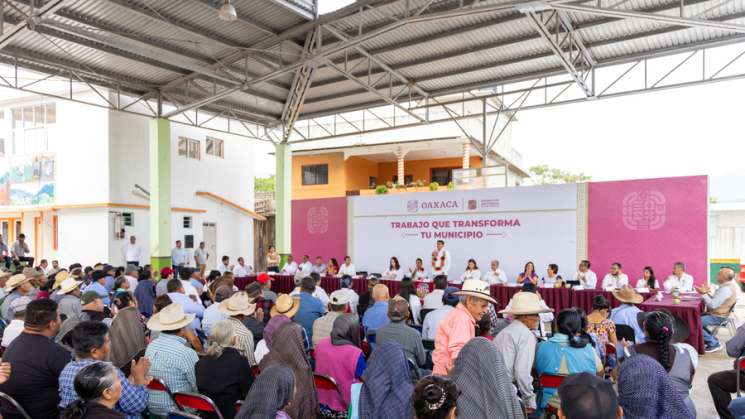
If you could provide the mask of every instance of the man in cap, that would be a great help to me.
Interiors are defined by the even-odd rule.
[[[260,298],[254,301],[257,305],[257,310],[260,308],[264,313],[264,323],[268,322],[270,312],[277,299],[277,294],[271,290],[272,282],[271,276],[264,272],[261,272],[257,277],[256,282],[261,285],[261,294]]]
[[[376,341],[376,345],[382,345],[389,341],[397,343],[403,350],[407,358],[411,359],[420,367],[424,365],[426,361],[426,356],[422,341],[421,335],[416,329],[409,327],[406,323],[410,316],[409,303],[399,295],[389,301],[387,313],[390,320],[388,324],[380,328],[377,332]]]
[[[173,268],[169,267],[163,267],[160,271],[160,278],[156,285],[156,296],[160,296],[167,293],[167,284],[170,280],[174,278]]]
[[[427,340],[434,341],[439,325],[443,318],[457,306],[459,302],[459,297],[455,294],[459,289],[455,287],[448,287],[443,290],[441,301],[441,306],[433,311],[427,313],[424,319],[422,329],[422,339]],[[426,296],[425,298],[425,305],[426,303]]]
[[[80,315],[82,313],[81,294],[80,285],[83,281],[79,281],[72,277],[68,277],[62,281],[58,294],[60,298],[58,302],[61,317],[63,317],[63,321],[67,318]]]
[[[219,303],[229,298],[233,293],[231,288],[226,285],[221,285],[216,289],[214,303],[207,307],[204,311],[202,321],[202,329],[207,337],[211,336],[211,330],[213,325],[219,321],[226,320],[228,316],[221,313],[219,309]]]
[[[2,316],[7,322],[11,321],[14,317],[10,309],[10,305],[14,300],[23,296],[29,296],[30,299],[33,288],[30,282],[30,279],[21,273],[11,276],[6,283],[5,292],[9,293],[5,298],[0,308],[0,312],[2,312]]]
[[[558,391],[561,402],[561,406],[558,412],[559,419],[623,419],[623,410],[619,404],[618,398],[611,382],[600,378],[592,374],[585,372],[571,375],[564,379]]]
[[[13,320],[5,327],[2,336],[2,343],[0,344],[3,348],[7,348],[10,344],[24,329],[24,319],[27,306],[31,301],[30,297],[23,296],[16,299],[10,304],[10,308],[14,316]]]
[[[446,376],[452,368],[455,360],[463,347],[471,339],[475,337],[476,322],[482,319],[487,312],[489,303],[497,304],[495,300],[490,296],[488,282],[474,279],[464,281],[461,291],[453,293],[460,296],[460,302],[441,322],[438,328],[435,341],[435,349],[432,354],[432,358],[434,366],[433,374]]]
[[[80,320],[83,321],[87,320],[100,321],[105,323],[110,327],[112,320],[105,312],[105,304],[99,294],[94,291],[86,291],[81,295],[82,315]]]
[[[187,345],[187,339],[190,333],[190,325],[195,319],[195,315],[185,313],[182,306],[178,303],[172,303],[152,316],[147,323],[148,330],[160,332],[158,336],[146,347],[145,356],[151,362],[149,374],[162,380],[172,392],[183,392],[198,393],[195,372],[195,365],[198,360],[198,355],[192,348]],[[167,393],[159,391],[149,391],[148,409],[151,414],[166,418],[169,412],[177,408]]]
[[[243,323],[244,317],[253,315],[255,311],[256,305],[250,302],[248,295],[244,292],[238,292],[220,303],[219,308],[220,312],[228,317],[228,320],[233,324],[235,340],[233,346],[241,355],[245,357],[252,366],[256,364],[254,353],[254,338],[252,333]]]
[[[108,306],[110,304],[109,293],[106,287],[107,275],[105,271],[101,270],[94,270],[91,274],[92,278],[92,282],[85,288],[85,292],[90,291],[96,292],[103,301],[104,305]]]
[[[499,333],[494,340],[497,349],[502,355],[510,381],[516,383],[522,397],[523,402],[529,413],[535,412],[537,405],[531,372],[534,362],[537,343],[537,338],[533,331],[537,329],[540,322],[540,314],[552,311],[543,304],[539,296],[533,292],[517,292],[513,297],[505,310],[501,310],[500,313],[514,316],[512,322]]]
[[[312,327],[312,342],[313,348],[322,339],[330,336],[333,326],[334,320],[339,316],[345,313],[348,307],[349,299],[346,293],[341,290],[337,290],[331,293],[330,300],[328,306],[329,312],[314,321]]]
[[[348,305],[351,313],[357,314],[357,307],[359,303],[359,296],[352,287],[353,283],[353,278],[349,275],[343,275],[340,282],[341,287],[339,291],[341,291],[346,294],[349,299]]]

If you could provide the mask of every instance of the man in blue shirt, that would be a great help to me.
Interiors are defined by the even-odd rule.
[[[101,298],[105,306],[109,306],[110,302],[109,293],[106,288],[106,273],[101,270],[95,270],[91,273],[93,282],[85,288],[85,291],[93,291],[97,293]]]
[[[644,299],[642,295],[638,294],[634,289],[628,286],[625,286],[618,290],[613,291],[613,295],[622,305],[612,310],[609,318],[617,325],[624,325],[629,326],[634,330],[635,336],[635,342],[629,342],[630,344],[637,343],[635,344],[644,343],[645,339],[644,333],[639,324],[637,318],[637,314],[643,312],[635,305],[641,303]],[[617,353],[620,359],[623,352],[623,345],[617,345]]]
[[[186,314],[194,314],[195,316],[191,324],[192,328],[196,331],[200,328],[200,322],[204,315],[204,307],[199,301],[195,301],[185,294],[185,290],[181,281],[177,279],[170,279],[167,284],[167,294],[171,300],[172,303],[179,303]]]
[[[310,342],[312,342],[312,336],[313,322],[317,319],[323,316],[325,312],[325,308],[322,302],[318,299],[312,296],[312,295],[315,290],[315,281],[310,277],[304,277],[301,283],[300,305],[294,320],[303,327]]]
[[[388,315],[388,309],[389,291],[387,286],[383,284],[376,284],[372,290],[372,297],[374,301],[373,306],[367,309],[364,314],[362,323],[366,334],[376,333],[378,329],[390,322]]]

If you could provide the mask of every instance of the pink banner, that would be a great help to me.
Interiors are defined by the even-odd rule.
[[[704,176],[683,177],[607,182],[593,182],[588,185],[589,202],[588,227],[588,254],[598,278],[598,287],[613,261],[621,263],[633,286],[642,275],[644,266],[651,265],[661,283],[671,272],[673,264],[677,261],[685,262],[687,272],[693,276],[697,285],[707,281],[707,270],[708,178]]]
[[[333,256],[341,264],[347,251],[347,197],[318,199],[298,200],[292,200],[292,252],[296,261],[300,263],[304,254],[309,255],[313,264],[316,256],[321,256],[325,262]]]

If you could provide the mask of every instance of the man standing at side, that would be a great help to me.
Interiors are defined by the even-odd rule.
[[[205,271],[207,262],[210,256],[205,247],[205,242],[199,242],[199,246],[194,252],[194,256],[195,266],[200,270],[200,275],[204,276]]]
[[[735,305],[737,298],[737,286],[734,281],[735,271],[729,267],[722,267],[719,271],[716,278],[719,287],[712,295],[710,285],[705,283],[695,289],[701,295],[706,306],[706,312],[701,317],[705,347],[707,353],[718,351],[721,347],[719,340],[709,331],[709,327],[721,325],[726,320],[730,313],[731,308]]]
[[[140,245],[136,244],[136,238],[133,234],[128,240],[130,241],[123,246],[123,257],[126,265],[130,265],[139,266],[141,258],[141,249]]]
[[[175,247],[173,248],[171,253],[172,265],[173,269],[178,272],[180,268],[186,266],[188,258],[186,249],[182,248],[182,243],[179,239],[175,243]]]

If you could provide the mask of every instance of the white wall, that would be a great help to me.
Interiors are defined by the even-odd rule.
[[[110,236],[108,214],[105,209],[88,209],[84,210],[63,210],[59,212],[59,227],[58,232],[59,250],[53,254],[45,255],[46,259],[59,259],[62,266],[68,266],[73,263],[78,262],[85,266],[108,261],[109,257],[108,247],[106,245]]]
[[[713,259],[732,258],[736,258],[745,259],[745,204],[740,210],[716,210],[717,203],[710,207],[709,249],[709,257]]]

